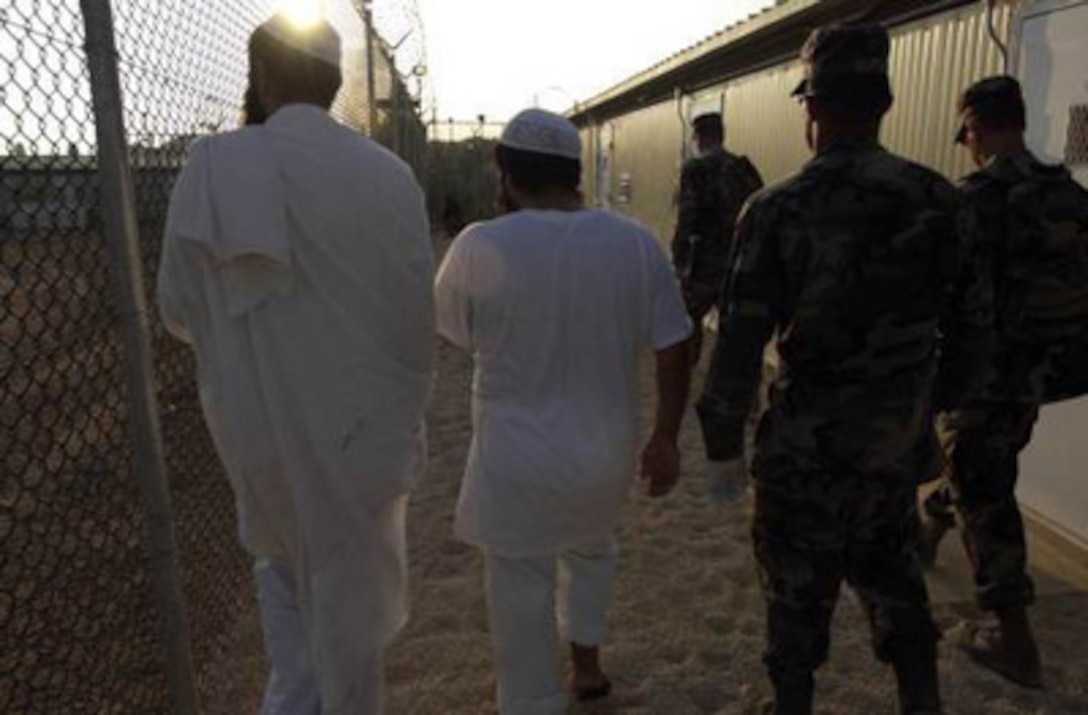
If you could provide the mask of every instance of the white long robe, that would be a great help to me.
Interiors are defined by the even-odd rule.
[[[432,254],[423,195],[409,168],[384,148],[342,126],[314,105],[291,105],[278,110],[267,123],[207,139],[196,144],[172,196],[158,286],[159,307],[169,330],[195,348],[203,409],[236,495],[241,541],[254,556],[287,558],[294,570],[325,713],[352,712],[353,667],[389,642],[406,620],[405,504],[408,491],[425,466],[423,419],[433,360]]]

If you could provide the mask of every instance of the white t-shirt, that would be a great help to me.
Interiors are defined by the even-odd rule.
[[[692,329],[670,266],[657,241],[638,224],[608,212],[596,210],[560,211],[527,210],[468,227],[454,242],[440,270],[435,288],[439,334],[475,355],[474,435],[454,527],[459,538],[513,556],[553,553],[565,547],[611,536],[621,501],[635,476],[639,409],[639,364],[648,349],[662,350],[686,339]]]

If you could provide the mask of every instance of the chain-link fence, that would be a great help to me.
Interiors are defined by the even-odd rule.
[[[428,208],[433,226],[448,238],[453,238],[466,224],[494,217],[498,209],[499,180],[494,158],[498,139],[505,125],[497,122],[488,122],[482,117],[474,121],[432,121],[428,128],[429,146],[427,154],[426,179],[428,190]]]
[[[79,0],[5,0],[0,10],[0,713],[163,713],[171,707],[149,537],[149,510],[138,481],[147,477],[128,426],[133,396],[126,388],[126,358],[116,286],[120,267],[110,250],[103,212],[102,173]],[[153,281],[168,198],[189,146],[198,136],[237,125],[246,75],[246,41],[252,29],[275,9],[275,0],[113,0],[112,6],[130,166],[146,292]],[[248,561],[236,544],[233,501],[199,410],[191,353],[169,338],[150,315],[154,384],[190,627],[189,634],[198,692],[204,700],[217,697],[233,674],[217,666],[240,614],[254,603]],[[377,135],[419,169],[423,166],[424,132],[413,101],[379,41],[373,48],[375,71],[384,61],[385,73],[369,71],[366,26],[359,2],[329,2],[329,16],[345,40],[345,85],[334,112],[349,125]]]

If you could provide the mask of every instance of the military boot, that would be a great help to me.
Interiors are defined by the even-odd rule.
[[[935,647],[930,654],[903,654],[893,660],[892,664],[897,682],[899,715],[940,715],[941,709]]]
[[[763,706],[763,712],[767,715],[813,715],[814,681],[811,675],[790,677],[772,676],[772,681],[774,688],[774,697],[772,701],[764,701]]]
[[[1016,684],[1033,689],[1043,688],[1041,660],[1025,607],[997,611],[997,623],[964,622],[957,638],[957,645],[978,663]]]

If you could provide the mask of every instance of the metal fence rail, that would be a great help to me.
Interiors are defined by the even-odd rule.
[[[123,268],[108,249],[103,198],[105,184],[85,48],[84,20],[77,0],[6,0],[0,10],[0,713],[166,713],[173,707],[167,683],[169,652],[162,639],[162,594],[156,596],[147,499],[138,484],[147,474],[128,424],[134,412],[120,327],[127,317],[117,299]],[[198,136],[236,126],[246,77],[246,41],[251,30],[273,10],[274,0],[112,0],[132,191],[126,208],[135,212],[145,297],[150,296],[169,193],[189,147]],[[199,698],[209,700],[225,691],[233,674],[218,666],[239,615],[253,603],[248,560],[236,544],[233,501],[199,410],[191,354],[166,336],[155,316],[148,315],[155,395],[189,623],[189,636]],[[354,1],[328,2],[330,17],[345,39],[345,87],[335,109],[341,120],[394,146],[419,171],[424,166],[425,131],[383,44],[375,41],[375,79],[382,62],[387,80],[376,81],[377,97],[367,95],[366,25]]]

